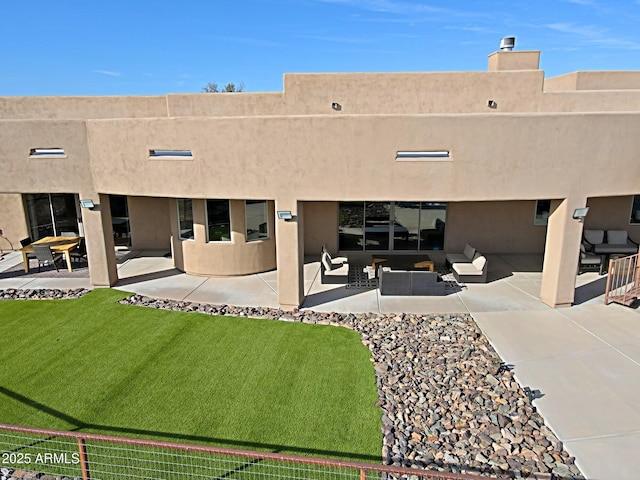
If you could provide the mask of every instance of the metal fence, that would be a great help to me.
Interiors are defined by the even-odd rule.
[[[629,306],[637,300],[640,295],[640,265],[638,262],[638,254],[618,258],[610,259],[609,264],[607,281],[605,291],[605,305],[614,302]]]
[[[0,424],[0,468],[41,473],[52,476],[98,480],[125,479],[313,479],[323,480],[344,479],[370,479],[481,480],[477,475],[459,474],[299,456],[138,439],[74,432],[49,430]]]

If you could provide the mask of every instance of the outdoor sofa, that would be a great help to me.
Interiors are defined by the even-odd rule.
[[[432,296],[445,294],[445,283],[437,272],[433,272],[426,270],[393,270],[388,267],[378,266],[379,290],[381,295],[397,295],[401,296],[420,295],[425,295]]]
[[[585,229],[583,233],[583,244],[587,253],[601,256],[600,274],[603,274],[608,266],[610,255],[630,255],[637,254],[639,250],[639,245],[629,238],[627,230],[617,230]]]

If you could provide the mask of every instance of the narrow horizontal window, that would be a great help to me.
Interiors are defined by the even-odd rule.
[[[450,152],[445,150],[434,150],[432,151],[398,151],[396,155],[396,160],[404,160],[409,161],[416,160],[449,159],[450,157]]]
[[[149,158],[171,158],[192,159],[193,157],[191,150],[177,150],[157,149],[149,150]]]
[[[62,148],[30,148],[30,157],[40,157],[57,158],[66,157],[65,150]]]

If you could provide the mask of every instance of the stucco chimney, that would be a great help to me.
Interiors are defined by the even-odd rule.
[[[489,55],[488,62],[488,71],[535,70],[539,69],[539,63],[540,51],[513,51],[515,44],[515,37],[502,37],[500,44],[500,50]]]

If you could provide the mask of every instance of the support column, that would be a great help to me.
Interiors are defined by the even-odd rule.
[[[570,198],[559,200],[552,200],[547,230],[544,259],[540,298],[546,304],[554,308],[571,306],[574,299],[576,275],[579,260],[580,244],[582,239],[583,225],[580,221],[572,218],[573,213],[576,208],[586,207],[586,198],[582,198]]]
[[[80,199],[92,199],[95,205],[93,209],[82,208],[82,216],[91,284],[96,287],[109,287],[115,285],[118,280],[117,267],[113,237],[111,214],[108,195],[91,192],[80,192]]]
[[[289,221],[275,218],[276,226],[276,250],[278,293],[278,301],[282,309],[289,310],[299,307],[304,302],[304,235],[303,212],[303,203],[295,200],[275,200],[276,211],[290,210],[294,218]]]

